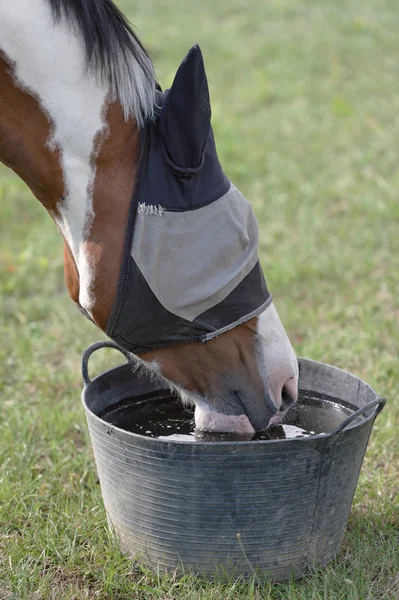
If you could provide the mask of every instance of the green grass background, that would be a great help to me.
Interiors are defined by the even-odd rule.
[[[110,540],[81,403],[80,355],[87,345],[102,336],[77,312],[64,289],[61,238],[48,216],[24,185],[4,167],[0,167],[0,581],[0,598],[13,600],[86,599],[175,599],[382,600],[399,598],[399,403],[398,399],[399,243],[399,14],[397,0],[268,0],[194,1],[119,1],[150,49],[162,87],[170,86],[176,69],[191,44],[200,43],[204,53],[212,96],[213,120],[219,154],[227,174],[252,202],[261,227],[260,257],[278,310],[298,355],[334,364],[363,377],[389,400],[373,429],[342,550],[329,567],[302,581],[257,589],[252,582],[207,583],[196,578],[154,575],[125,559]],[[105,351],[91,361],[93,373],[118,362],[112,352]]]

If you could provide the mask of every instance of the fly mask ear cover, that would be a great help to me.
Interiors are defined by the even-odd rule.
[[[155,124],[149,124],[141,136],[146,142],[130,213],[124,257],[117,295],[107,328],[107,334],[122,347],[136,353],[185,342],[206,341],[261,313],[271,302],[258,258],[258,225],[250,204],[224,174],[218,159],[210,121],[211,113],[208,86],[200,47],[194,45],[179,68],[171,89],[163,93],[158,92],[159,115]]]

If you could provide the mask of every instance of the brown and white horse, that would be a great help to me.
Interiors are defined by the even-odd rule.
[[[0,160],[22,178],[53,219],[64,239],[65,279],[71,298],[87,312],[100,329],[105,330],[116,293],[129,208],[136,181],[140,134],[144,124],[154,118],[156,80],[150,58],[111,0],[0,0]],[[211,430],[251,433],[255,429],[278,421],[297,396],[298,367],[294,351],[272,303],[261,315],[205,343],[190,343],[144,353],[137,358],[180,391],[182,397],[196,404],[196,425]],[[276,414],[270,411],[270,402],[275,406]],[[145,310],[144,306],[137,306],[137,311]],[[236,396],[228,395],[233,388]]]

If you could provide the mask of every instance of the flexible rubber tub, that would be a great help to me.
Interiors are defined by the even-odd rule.
[[[127,398],[149,398],[160,391],[160,384],[133,371],[129,355],[111,342],[98,342],[87,349],[82,360],[84,387],[82,395],[104,502],[110,524],[125,552],[145,565],[162,572],[176,570],[195,573],[209,578],[251,576],[277,581],[300,577],[319,566],[327,564],[338,551],[344,534],[365,451],[374,421],[385,402],[369,385],[355,376],[332,366],[300,358],[300,390],[324,394],[355,406],[357,410],[330,433],[295,439],[230,442],[185,442],[154,439],[125,431],[101,419],[98,415],[108,408]],[[88,361],[91,354],[101,347],[115,347],[125,355],[128,362],[90,379],[88,372]]]

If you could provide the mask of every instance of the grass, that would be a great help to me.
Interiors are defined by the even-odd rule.
[[[76,311],[63,286],[61,239],[50,219],[22,183],[4,168],[0,168],[0,395],[0,599],[7,600],[159,599],[216,600],[239,599],[305,600],[393,600],[399,597],[399,403],[398,399],[399,241],[399,179],[398,156],[399,124],[399,16],[396,0],[276,0],[184,1],[147,0],[140,3],[120,2],[151,50],[162,86],[169,86],[180,60],[191,45],[200,42],[207,64],[213,107],[213,120],[219,154],[229,176],[252,201],[261,226],[261,259],[278,310],[298,354],[337,365],[369,381],[389,401],[372,433],[343,546],[336,559],[327,568],[302,581],[258,588],[251,582],[208,583],[188,575],[182,579],[150,573],[125,559],[110,539],[81,403],[80,356],[86,346],[102,336]],[[93,359],[93,373],[119,361],[110,351]]]

